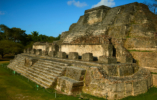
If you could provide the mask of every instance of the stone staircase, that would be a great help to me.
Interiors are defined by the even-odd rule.
[[[57,78],[58,77],[63,75],[66,67],[68,65],[63,63],[57,62],[56,62],[49,60],[45,60],[39,59],[38,61],[27,70],[24,76],[35,82],[45,88],[49,88],[55,86]]]
[[[79,93],[81,90],[83,86],[83,82],[84,84],[82,77],[84,77],[85,73],[85,70],[81,68],[72,66],[70,66],[71,64],[66,61],[58,59],[54,59],[40,58],[32,56],[22,55],[17,55],[10,63],[7,67],[15,71],[23,76],[34,82],[42,87],[47,88],[56,88],[54,89],[64,92],[62,91],[63,89],[65,94],[66,93],[70,95],[75,93]]]
[[[13,63],[10,63],[7,67],[17,72],[18,73],[24,74],[26,72],[27,68],[25,66],[24,68],[25,57],[21,56],[16,57],[18,58],[13,58],[15,59],[11,62]]]

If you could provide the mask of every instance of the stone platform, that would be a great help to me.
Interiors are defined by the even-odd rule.
[[[9,63],[8,68],[12,69],[36,83],[45,88],[52,88],[56,89],[56,90],[68,95],[73,95],[78,94],[82,92],[96,96],[106,98],[106,96],[110,99],[120,99],[129,96],[134,96],[143,93],[147,92],[148,89],[153,85],[152,78],[151,74],[149,70],[143,68],[139,68],[136,64],[132,63],[126,63],[108,64],[104,64],[97,62],[89,62],[84,61],[67,59],[55,58],[52,57],[32,54],[22,53],[22,54],[15,55],[17,56]]]

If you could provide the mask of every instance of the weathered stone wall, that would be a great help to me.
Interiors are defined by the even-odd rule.
[[[46,50],[46,44],[42,45],[33,45],[33,49],[41,49],[43,50],[41,51]]]
[[[138,71],[139,67],[138,68],[137,64],[133,63],[121,63],[117,64],[104,64],[102,65],[103,69],[106,73],[108,76],[120,76],[118,77],[124,76],[128,76],[133,74]]]
[[[61,50],[62,52],[66,52],[66,54],[69,54],[69,52],[78,52],[79,55],[82,56],[82,54],[87,53],[93,53],[93,56],[96,57],[102,56],[104,53],[103,49],[101,45],[61,45]]]
[[[47,44],[49,43],[45,44],[47,43],[44,43],[40,44],[35,44],[33,45],[33,49],[41,49],[43,52],[45,50],[49,52],[52,51],[52,44]]]
[[[132,48],[155,48],[155,47],[157,44],[157,39],[155,39],[153,38],[155,37],[151,38],[146,37],[148,38],[144,37],[139,37],[137,38],[127,38],[124,44],[124,45],[127,49]]]
[[[80,67],[86,69],[86,75],[84,79],[84,81],[83,92],[89,94],[100,97],[106,98],[107,95],[107,99],[120,99],[129,96],[135,96],[139,94],[147,92],[148,89],[153,85],[152,76],[150,72],[146,69],[142,68],[136,70],[138,71],[134,74],[127,76],[119,77],[115,77],[111,75],[107,75],[107,74],[105,71],[105,69],[99,67],[89,66],[77,64],[75,64],[75,66]],[[111,66],[110,66],[112,70],[113,70]],[[126,71],[124,70],[123,70],[124,72]],[[122,66],[121,68],[123,69]],[[118,67],[117,65],[116,67]],[[123,67],[125,67],[124,65]],[[122,74],[124,74],[123,72]]]
[[[155,46],[154,40],[150,39],[153,37],[154,37],[154,33],[157,32],[157,16],[152,13],[146,5],[140,3],[134,2],[136,3],[132,3],[125,5],[116,7],[109,9],[110,8],[104,9],[103,8],[92,10],[94,9],[86,10],[84,15],[80,17],[80,18],[76,24],[72,26],[66,35],[63,40],[63,43],[69,43],[79,37],[86,36],[92,36],[107,35],[111,37],[120,38],[131,38],[128,40],[128,44],[131,43],[130,45],[136,47],[143,46],[141,47],[145,47],[149,46],[146,44],[150,44],[149,47],[154,46]],[[147,38],[147,41],[143,41],[143,44],[141,38]],[[133,43],[135,42],[129,42],[133,40],[135,40],[136,44]],[[64,32],[63,35],[65,34]],[[148,42],[150,43],[145,43]]]
[[[138,63],[140,67],[144,67],[149,69],[149,70],[153,72],[157,72],[157,52],[144,52],[133,51],[129,52],[131,53],[133,57]]]

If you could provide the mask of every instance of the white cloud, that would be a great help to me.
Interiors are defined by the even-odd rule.
[[[0,10],[0,15],[4,15],[5,13],[1,11]]]
[[[111,7],[115,5],[115,4],[114,0],[101,0],[101,1],[97,3],[97,4],[92,6],[92,8],[97,7],[103,5]]]
[[[80,3],[80,1],[70,0],[72,1],[68,1],[67,3],[68,5],[72,5],[72,4],[76,6],[77,7],[83,7],[88,5],[84,2]]]

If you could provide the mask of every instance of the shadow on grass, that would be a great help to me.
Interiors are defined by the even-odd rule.
[[[7,54],[2,58],[0,54],[0,61],[10,61],[8,60],[14,59],[14,54]]]

